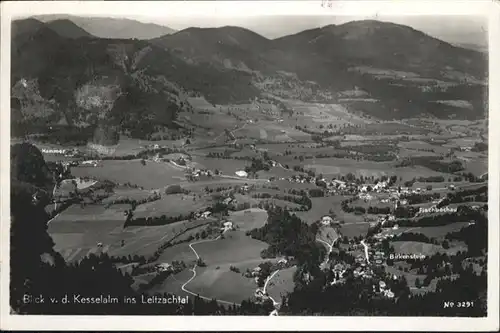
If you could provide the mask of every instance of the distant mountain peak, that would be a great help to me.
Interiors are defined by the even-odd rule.
[[[44,23],[36,19],[32,18],[28,18],[24,19],[21,19],[12,21],[12,24],[11,33],[13,37],[19,35],[26,33],[34,33],[41,28],[44,24]]]
[[[100,38],[121,39],[139,39],[146,40],[156,38],[165,35],[171,34],[176,32],[175,30],[165,26],[153,23],[147,23],[131,19],[121,18],[99,17],[88,17],[68,15],[44,15],[35,17],[43,22],[52,22],[56,20],[65,19],[69,20],[92,35]]]
[[[46,26],[60,35],[60,36],[68,38],[94,37],[92,35],[82,28],[77,25],[69,19],[59,19],[46,23]]]

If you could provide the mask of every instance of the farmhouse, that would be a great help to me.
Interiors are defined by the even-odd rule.
[[[324,216],[322,219],[321,224],[324,225],[331,225],[329,224],[333,223],[333,219],[329,216]]]
[[[227,197],[229,198],[225,198],[223,201],[223,204],[228,205],[232,202],[233,202],[234,199],[230,197]]]
[[[96,167],[98,165],[98,161],[94,160],[85,160],[87,161],[83,161],[82,160],[81,165],[87,166],[91,166]]]
[[[373,186],[373,190],[374,190],[378,192],[379,192],[387,188],[388,186],[387,182],[383,181],[385,182],[379,182],[375,185]]]
[[[283,258],[279,260],[278,263],[279,264],[285,264],[285,266],[288,262],[288,260],[284,258]]]
[[[235,174],[240,177],[248,177],[248,173],[242,170],[238,171],[236,171]]]
[[[162,264],[158,264],[156,267],[158,271],[163,272],[168,271],[173,269],[172,265],[171,265],[167,263],[160,263]]]
[[[206,211],[202,213],[201,216],[203,218],[208,218],[211,214],[211,212],[210,211]]]
[[[261,268],[259,267],[255,267],[252,272],[252,276],[258,276],[260,274],[261,270]]]
[[[383,281],[379,281],[379,285],[380,289],[385,289],[386,287],[386,283]]]

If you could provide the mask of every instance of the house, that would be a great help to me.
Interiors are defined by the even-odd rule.
[[[210,211],[206,211],[202,213],[201,216],[203,218],[208,218],[211,214],[211,212]]]
[[[235,174],[240,177],[248,177],[248,173],[242,170],[238,171],[236,171]]]
[[[255,267],[252,272],[252,276],[254,276],[256,280],[255,280],[257,284],[258,280],[258,276],[259,277],[261,272],[261,268],[259,267]]]
[[[168,271],[173,269],[172,265],[168,263],[160,263],[162,264],[158,264],[156,267],[158,271],[163,272]]]
[[[254,294],[255,297],[258,298],[262,298],[264,295],[264,293],[262,289],[258,288],[257,288]]]
[[[97,165],[97,161],[91,160],[87,160],[85,161],[84,161],[80,164],[85,165],[91,165],[95,167]]]
[[[383,181],[384,182],[379,182],[375,185],[373,186],[373,190],[378,192],[379,191],[380,191],[387,188],[388,185],[387,182]]]
[[[279,260],[278,263],[279,264],[287,264],[288,263],[287,259],[283,258]]]
[[[233,198],[229,197],[227,199],[226,197],[223,201],[223,204],[228,205],[234,200]]]
[[[333,219],[329,216],[324,216],[323,218],[322,216],[321,224],[324,225],[331,225],[329,224],[333,223]]]

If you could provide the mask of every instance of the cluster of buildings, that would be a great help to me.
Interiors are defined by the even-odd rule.
[[[304,184],[307,183],[314,184],[316,183],[316,179],[314,177],[302,175],[294,175],[286,179],[288,181],[294,183],[300,183]]]
[[[228,197],[226,198],[221,202],[225,205],[233,205],[237,204],[237,200],[235,198],[231,197]]]
[[[341,194],[343,195],[348,194],[352,194],[357,193],[358,189],[358,187],[355,183],[349,182],[344,181],[336,179],[333,179],[333,180],[329,182],[325,182],[329,194]]]
[[[158,272],[162,272],[173,271],[173,266],[171,264],[167,263],[161,263],[156,265],[156,269]]]
[[[390,289],[384,279],[377,275],[373,268],[376,266],[381,266],[385,260],[385,252],[371,249],[368,254],[372,257],[371,264],[363,254],[360,254],[356,256],[354,264],[336,263],[331,270],[333,274],[333,278],[329,285],[340,285],[346,283],[347,272],[352,272],[352,276],[356,279],[361,279],[375,282],[372,286],[373,292],[387,298],[394,298],[394,294]],[[395,275],[393,278],[398,279]]]
[[[223,223],[221,228],[220,228],[222,233],[232,230],[233,230],[234,227],[232,222],[228,221],[227,221]]]
[[[190,169],[189,172],[190,176],[195,179],[198,179],[203,176],[210,177],[214,176],[213,175],[212,171],[204,169],[200,169],[194,168],[192,169]]]
[[[97,167],[99,165],[99,161],[97,160],[85,160],[80,163],[81,166],[86,166]]]
[[[335,222],[333,218],[330,216],[323,216],[320,223],[322,224],[320,225],[326,226],[330,226]]]
[[[198,212],[194,214],[195,218],[200,219],[205,219],[211,216],[212,214],[212,212],[208,210],[202,212]]]

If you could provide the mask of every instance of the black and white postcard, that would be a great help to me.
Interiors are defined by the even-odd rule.
[[[499,6],[492,1],[461,2],[457,1],[321,1],[85,2],[2,2],[1,223],[2,329],[202,329],[312,330],[498,330],[499,161],[498,104],[499,81]]]

